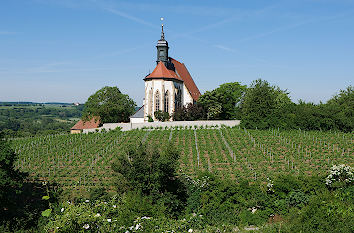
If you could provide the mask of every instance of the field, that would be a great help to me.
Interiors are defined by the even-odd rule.
[[[113,131],[101,133],[70,135],[56,135],[16,139],[12,140],[13,148],[19,157],[15,164],[17,169],[30,173],[30,177],[36,180],[46,180],[58,182],[67,192],[84,193],[92,188],[103,186],[112,188],[114,180],[111,164],[115,157],[124,155],[126,149],[130,146],[145,142],[161,149],[167,147],[169,142],[173,144],[180,150],[180,172],[194,177],[199,171],[208,170],[224,179],[231,179],[237,182],[242,178],[267,182],[266,178],[279,174],[312,175],[324,175],[333,164],[345,164],[353,166],[354,162],[353,151],[353,133],[311,131],[251,130],[236,128],[211,128],[205,129],[183,128],[174,128],[172,129],[136,130],[123,132],[119,131]]]

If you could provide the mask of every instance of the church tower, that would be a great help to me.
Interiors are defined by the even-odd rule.
[[[168,43],[165,38],[164,30],[164,26],[162,23],[161,37],[157,43],[157,55],[156,66],[152,73],[151,73],[144,78],[145,84],[144,113],[144,121],[148,121],[149,117],[155,119],[154,113],[158,110],[169,113],[171,116],[175,110],[189,103],[194,103],[200,97],[200,93],[188,71],[184,64],[168,56],[169,48]]]
[[[157,48],[157,64],[161,61],[165,63],[165,65],[167,64],[168,60],[168,52],[169,46],[168,48],[168,43],[165,39],[163,28],[163,23],[162,25],[161,38],[162,39],[158,40],[156,48]]]

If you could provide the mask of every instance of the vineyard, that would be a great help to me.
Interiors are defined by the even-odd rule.
[[[56,182],[69,192],[83,193],[95,187],[103,186],[112,188],[114,181],[111,165],[112,161],[118,156],[123,156],[127,148],[144,142],[162,149],[173,143],[180,152],[180,172],[194,177],[199,171],[209,171],[224,179],[231,179],[237,181],[243,178],[254,180],[266,181],[266,178],[279,174],[312,175],[323,175],[334,164],[345,164],[353,166],[353,133],[311,131],[251,130],[236,128],[207,128],[177,127],[169,129],[118,131],[111,131],[103,133],[99,133],[68,135],[56,135],[16,139],[11,140],[13,147],[18,156],[16,163],[16,169],[29,173],[31,178],[42,181],[47,180]]]

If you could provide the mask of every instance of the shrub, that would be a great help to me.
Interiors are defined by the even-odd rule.
[[[330,173],[326,178],[326,185],[329,187],[333,188],[344,187],[348,186],[353,183],[354,179],[353,168],[350,167],[343,164],[339,165],[333,165],[331,169],[330,168]]]
[[[156,119],[163,122],[170,119],[170,117],[169,113],[161,111],[162,110],[157,110],[159,111],[154,112],[154,115]]]
[[[314,196],[310,199],[308,204],[300,211],[295,210],[290,212],[288,219],[289,222],[288,227],[288,232],[353,232],[354,228],[353,224],[350,223],[354,217],[352,204],[348,206],[345,202],[341,201],[332,194],[328,193],[325,194]]]
[[[118,192],[122,193],[132,191],[140,193],[144,196],[151,196],[153,200],[153,203],[158,203],[164,205],[166,208],[167,214],[180,214],[183,208],[182,202],[186,199],[183,185],[177,177],[176,173],[178,166],[179,153],[171,144],[164,151],[160,151],[156,148],[141,145],[136,148],[131,148],[125,156],[119,157],[117,159],[112,166],[113,170],[117,175],[116,184]]]
[[[148,117],[148,122],[153,122],[154,121],[151,115],[146,116]]]
[[[108,194],[105,188],[103,187],[99,187],[101,188],[95,188],[91,190],[89,195],[91,200],[106,199]]]
[[[301,191],[299,190],[295,190],[290,192],[287,198],[288,205],[294,207],[303,206],[307,204],[309,199],[307,195]]]
[[[187,105],[175,110],[172,116],[174,121],[192,121],[204,119],[206,118],[206,112],[204,108],[201,104],[197,103],[193,104],[191,103],[187,104]]]

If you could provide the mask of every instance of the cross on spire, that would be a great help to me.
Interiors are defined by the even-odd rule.
[[[161,36],[161,40],[165,40],[164,32],[163,29],[163,25],[164,27],[163,22],[161,26],[162,26]],[[160,18],[162,22],[164,19],[163,17]]]

